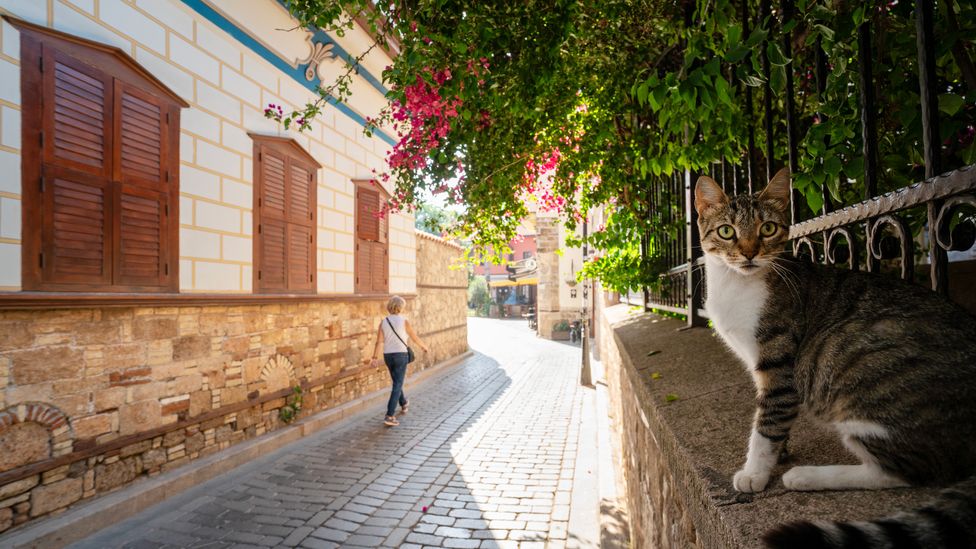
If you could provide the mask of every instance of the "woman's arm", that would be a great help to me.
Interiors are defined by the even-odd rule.
[[[374,347],[373,356],[371,363],[372,366],[377,366],[382,357],[382,352],[384,341],[384,334],[382,328],[382,321],[378,326],[377,331],[377,335],[376,342]]]
[[[409,338],[417,342],[418,344],[424,351],[429,353],[430,351],[429,347],[423,342],[413,329],[411,324],[405,320],[405,325]]]

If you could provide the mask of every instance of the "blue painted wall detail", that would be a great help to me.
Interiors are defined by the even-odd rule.
[[[313,43],[316,48],[304,64],[294,67],[255,39],[249,34],[208,5],[204,0],[182,0],[184,4],[214,24],[304,87],[317,94],[321,83],[314,66],[319,60],[315,59],[315,50],[327,50],[327,54],[336,55],[348,61],[354,59],[324,32],[318,29],[313,31]],[[328,102],[361,126],[366,127],[366,119],[344,103],[339,103],[330,97]],[[387,91],[380,81],[360,67],[358,74],[384,95]],[[384,132],[377,130],[372,133],[392,146],[397,142]],[[312,74],[315,78],[309,79],[307,74]]]

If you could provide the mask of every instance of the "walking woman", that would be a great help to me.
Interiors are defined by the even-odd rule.
[[[387,408],[384,424],[388,426],[395,426],[399,424],[395,414],[397,403],[401,408],[401,413],[405,414],[408,410],[409,402],[404,394],[402,389],[408,363],[412,360],[406,343],[410,339],[416,342],[425,353],[429,353],[429,348],[417,335],[408,321],[401,314],[406,304],[404,299],[399,296],[392,296],[387,305],[387,309],[390,314],[381,321],[378,327],[376,344],[373,352],[372,366],[378,366],[380,358],[380,349],[382,348],[383,358],[389,370],[392,380],[392,388]]]

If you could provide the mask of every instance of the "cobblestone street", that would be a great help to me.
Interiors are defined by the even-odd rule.
[[[125,547],[130,548],[292,546],[315,548],[346,547],[597,547],[599,536],[595,449],[596,431],[592,390],[578,386],[580,348],[537,338],[522,321],[470,319],[472,357],[407,392],[412,406],[397,428],[383,427],[380,407],[334,425],[166,501],[72,546],[79,548]]]

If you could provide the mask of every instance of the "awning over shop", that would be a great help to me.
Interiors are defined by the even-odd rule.
[[[519,279],[515,281],[507,280],[495,280],[489,281],[489,286],[494,288],[497,287],[518,286],[533,285],[538,285],[538,277],[534,277],[530,278]]]

